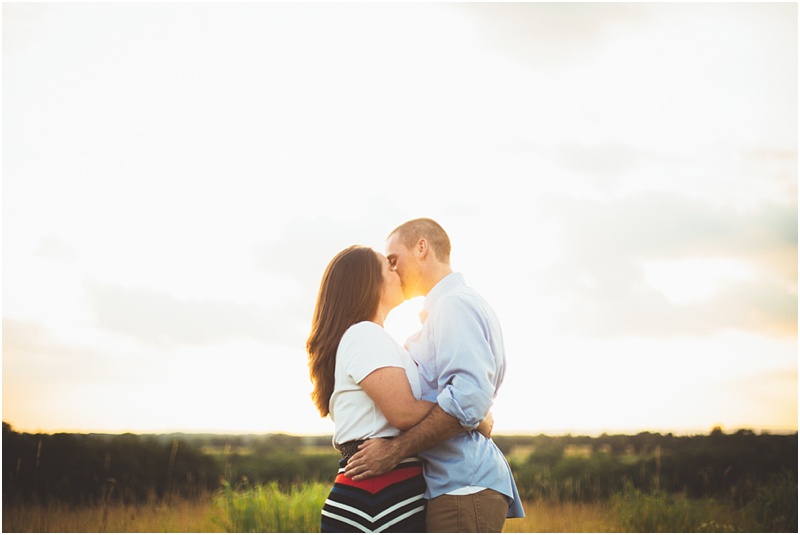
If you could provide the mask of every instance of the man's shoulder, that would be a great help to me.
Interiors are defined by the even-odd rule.
[[[438,316],[448,316],[465,314],[486,317],[495,316],[495,312],[486,299],[474,288],[466,284],[464,277],[459,273],[453,273],[446,280],[447,284],[442,286],[434,299],[429,313]]]
[[[483,307],[488,308],[488,303],[484,297],[471,287],[463,284],[451,288],[448,292],[441,296],[440,302],[444,305],[445,303],[451,306],[463,306],[472,308],[477,307]]]
[[[441,321],[449,322],[458,321],[457,318],[465,318],[469,317],[478,318],[482,322],[492,322],[496,316],[495,312],[485,299],[473,289],[467,287],[463,287],[446,295],[443,295],[436,307],[434,314]]]

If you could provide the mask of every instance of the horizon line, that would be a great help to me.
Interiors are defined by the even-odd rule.
[[[613,436],[633,436],[644,433],[679,436],[687,436],[708,435],[719,429],[725,435],[745,431],[749,431],[758,434],[792,435],[798,433],[798,428],[783,428],[748,426],[732,426],[714,425],[707,429],[692,428],[680,429],[655,428],[649,429],[577,429],[511,429],[494,432],[492,436],[580,436],[599,437],[604,435]],[[259,436],[278,435],[286,435],[300,437],[314,437],[333,436],[333,432],[305,432],[281,430],[241,430],[195,429],[184,430],[176,429],[133,430],[129,429],[106,430],[102,429],[93,430],[68,428],[58,429],[44,429],[18,428],[11,423],[4,420],[3,425],[8,425],[13,432],[37,435],[72,434],[124,435],[128,434],[139,435],[203,435],[238,436],[255,435]]]

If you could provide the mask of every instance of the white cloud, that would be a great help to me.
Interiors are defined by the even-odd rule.
[[[755,212],[741,213],[733,209],[719,209],[708,203],[674,195],[648,193],[603,202],[593,201],[569,202],[560,206],[558,213],[564,253],[550,266],[539,294],[556,310],[556,323],[572,330],[606,336],[620,334],[673,335],[679,333],[705,333],[728,328],[796,334],[796,272],[785,270],[782,263],[796,255],[796,207],[765,205]],[[733,274],[717,269],[720,263],[737,268]],[[688,276],[685,268],[687,262],[692,263]]]
[[[710,298],[719,293],[724,286],[732,282],[748,282],[756,279],[757,275],[753,267],[741,261],[723,258],[689,258],[672,261],[666,260],[655,260],[643,262],[644,279],[647,284],[658,290],[673,304],[682,305],[706,301]]]
[[[796,6],[788,4],[565,4],[7,4],[3,6],[3,213],[4,335],[25,337],[9,360],[4,353],[4,387],[26,360],[71,359],[116,377],[138,367],[130,384],[87,382],[93,375],[71,376],[86,388],[54,387],[52,392],[75,403],[74,416],[119,393],[119,410],[133,427],[149,425],[146,416],[136,415],[136,391],[153,387],[150,409],[188,402],[215,415],[205,423],[188,411],[177,411],[165,426],[223,426],[223,411],[202,396],[220,376],[227,385],[267,373],[277,358],[291,378],[266,403],[307,404],[307,373],[302,351],[322,270],[336,252],[356,242],[382,250],[386,233],[404,220],[427,215],[440,221],[452,235],[454,266],[495,305],[506,327],[512,367],[520,370],[505,387],[510,403],[528,399],[527,382],[537,381],[536,403],[551,400],[555,375],[572,371],[588,351],[615,365],[617,349],[634,356],[669,340],[675,353],[687,349],[700,361],[724,347],[720,333],[755,329],[761,338],[750,339],[735,366],[760,359],[760,347],[796,334],[797,264],[797,93]],[[597,399],[621,387],[598,363],[594,378],[571,377]],[[393,317],[392,331],[401,337],[417,326],[414,302]],[[667,284],[695,261],[706,267],[738,266],[721,274],[706,270],[684,284]],[[576,404],[559,413],[585,427],[597,416]],[[233,353],[238,359],[229,371],[214,366]],[[159,360],[170,369],[162,378],[153,372]],[[625,400],[610,397],[603,407],[613,409]],[[187,373],[195,386],[175,388]],[[259,407],[258,394],[247,392],[246,402]],[[256,418],[251,411],[237,420],[236,427]],[[274,426],[291,429],[289,413]],[[704,341],[700,350],[686,339],[695,335]],[[643,364],[636,379],[644,385],[648,373]],[[35,324],[43,338],[24,335]],[[565,325],[575,337],[564,342]],[[113,422],[113,403],[104,421]]]
[[[145,342],[158,345],[204,345],[215,344],[233,338],[247,337],[278,346],[298,345],[297,324],[305,324],[286,312],[285,304],[266,301],[260,305],[247,305],[215,300],[182,300],[166,294],[145,290],[133,290],[120,287],[103,285],[92,288],[89,291],[99,328],[130,336]]]

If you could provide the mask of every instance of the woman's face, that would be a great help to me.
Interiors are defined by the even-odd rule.
[[[381,262],[382,268],[383,286],[381,296],[381,302],[390,310],[402,303],[405,300],[399,274],[391,268],[389,261],[384,255],[376,252]]]

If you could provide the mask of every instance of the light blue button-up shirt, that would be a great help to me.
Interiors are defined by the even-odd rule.
[[[501,330],[498,319],[486,301],[465,283],[461,273],[452,273],[444,278],[428,293],[423,305],[427,317],[421,330],[406,341],[406,346],[418,366],[423,399],[435,402],[448,414],[458,419],[465,428],[473,429],[486,417],[502,382],[505,371],[505,356]],[[466,487],[482,487],[494,490],[508,496],[510,505],[508,517],[524,517],[521,501],[507,460],[494,442],[475,431],[462,433],[420,454],[424,461],[424,473],[427,486],[426,498],[430,499]]]

